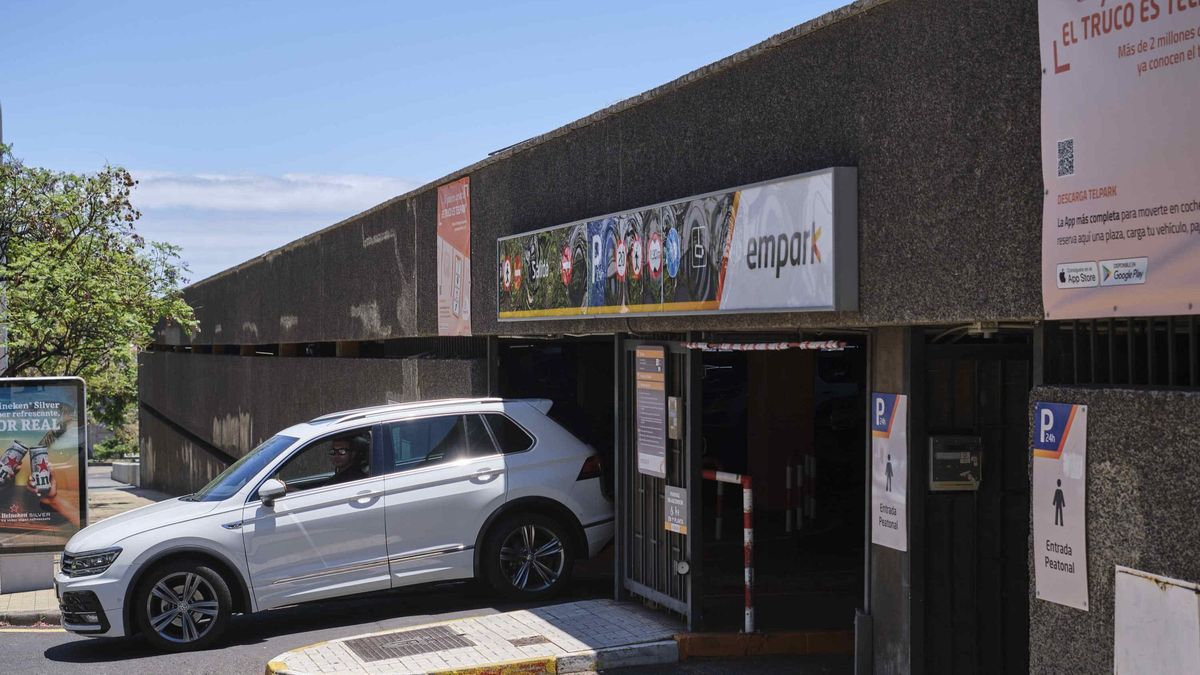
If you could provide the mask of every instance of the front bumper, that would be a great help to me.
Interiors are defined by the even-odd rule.
[[[64,629],[81,635],[111,637],[120,637],[125,635],[123,607],[126,589],[125,568],[113,566],[100,575],[79,577],[68,577],[60,572],[55,575],[54,581],[61,614],[61,624]]]

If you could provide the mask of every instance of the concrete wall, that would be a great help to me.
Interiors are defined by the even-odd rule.
[[[1200,392],[1186,392],[1038,387],[1030,395],[1031,430],[1033,401],[1088,404],[1087,457],[1087,556],[1090,610],[1086,612],[1035,599],[1034,555],[1030,555],[1030,670],[1034,673],[1113,673],[1114,617],[1114,566],[1122,565],[1195,583],[1200,581],[1200,530],[1197,526],[1196,500],[1200,487]]]
[[[224,466],[197,444],[187,439],[189,434],[236,458],[285,427],[333,411],[397,401],[485,394],[487,373],[481,360],[291,358],[193,354],[157,352],[140,354],[139,398],[143,407],[141,436],[145,486],[175,492],[196,488]],[[182,432],[170,428],[170,423],[182,428]]]
[[[177,328],[160,328],[162,342],[203,344],[257,344],[294,343],[333,340],[369,340],[413,334],[416,329],[416,293],[420,285],[414,273],[413,233],[416,221],[432,223],[436,216],[435,194],[427,192],[408,199],[392,202],[288,245],[214,279],[191,286],[185,294],[202,326],[199,332],[189,338],[181,335]]]
[[[247,264],[194,285],[185,293],[201,320],[201,332],[189,337],[167,328],[160,339],[168,343],[237,344],[371,339],[436,334],[435,228],[436,184],[466,174],[472,179],[473,325],[476,334],[514,334],[879,325],[1038,318],[1042,315],[1038,274],[1041,190],[1039,147],[1040,68],[1035,0],[867,0],[805,24],[722,61],[491,158]],[[538,322],[499,325],[496,320],[496,237],[830,166],[858,167],[860,312]]]
[[[173,495],[181,495],[193,492],[204,485],[226,467],[225,463],[192,441],[179,434],[159,418],[142,409],[139,415],[139,439],[141,459],[141,485]]]

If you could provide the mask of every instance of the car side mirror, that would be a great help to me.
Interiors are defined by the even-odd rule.
[[[269,507],[273,506],[274,500],[285,495],[287,490],[286,484],[280,480],[274,479],[269,479],[260,486],[257,494],[264,506]]]

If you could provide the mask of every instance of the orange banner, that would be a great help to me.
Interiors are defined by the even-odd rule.
[[[471,334],[470,307],[470,241],[471,233],[469,176],[438,187],[437,244],[438,321],[439,336],[466,336]]]

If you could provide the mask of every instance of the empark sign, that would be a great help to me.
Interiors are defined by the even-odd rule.
[[[500,321],[567,318],[744,312],[857,310],[857,260],[856,169],[839,167],[625,211],[498,239],[498,311]]]

